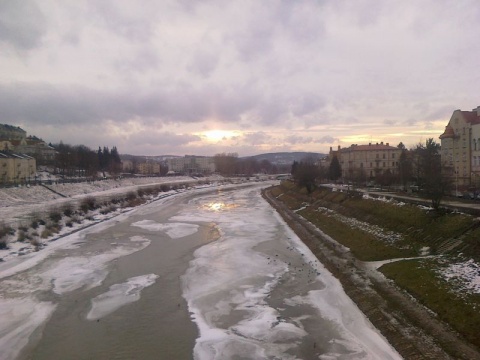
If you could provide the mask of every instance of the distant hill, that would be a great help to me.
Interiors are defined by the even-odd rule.
[[[142,160],[140,161],[151,160],[161,162],[171,158],[177,158],[182,156],[170,155],[165,155],[151,156],[137,155],[121,154],[120,156],[121,160]]]
[[[251,156],[242,158],[252,158],[258,161],[267,160],[271,163],[275,165],[291,165],[295,161],[299,162],[307,158],[316,158],[314,159],[322,158],[326,156],[326,154],[309,152],[280,152],[276,153],[268,153]]]
[[[245,159],[250,158],[254,159],[258,161],[267,160],[271,163],[275,165],[291,165],[295,161],[299,162],[307,158],[316,158],[314,159],[322,158],[326,156],[326,154],[310,152],[279,152],[275,153],[267,153],[250,156],[240,157],[240,159]],[[146,156],[141,156],[125,154],[120,155],[122,160],[135,160],[133,159],[144,161],[148,159],[149,160],[157,161],[161,162],[171,158],[183,157],[184,156],[168,155]]]

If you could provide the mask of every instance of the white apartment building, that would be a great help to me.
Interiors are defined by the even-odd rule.
[[[338,150],[334,151],[330,147],[330,159],[335,153],[341,165],[342,173],[342,177],[346,179],[358,179],[365,180],[374,178],[389,171],[392,175],[398,173],[398,163],[401,153],[401,149],[391,146],[387,143],[380,142],[375,144],[361,145],[354,144],[347,148],[342,148],[338,145]]]
[[[452,115],[445,129],[444,133],[440,135],[441,143],[441,157],[442,165],[447,172],[452,178],[456,185],[465,187],[470,186],[478,187],[480,184],[480,106],[470,111],[455,110]]]
[[[190,174],[209,174],[214,173],[216,169],[214,159],[213,157],[200,156],[190,155],[186,155],[183,157],[171,158],[167,160],[169,171],[172,171],[176,173]]]

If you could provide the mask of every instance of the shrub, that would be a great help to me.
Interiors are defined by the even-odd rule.
[[[46,238],[50,237],[54,234],[52,230],[50,228],[46,228],[42,231],[41,236],[41,238],[45,239]]]
[[[0,249],[8,249],[8,247],[7,240],[3,238],[0,238]]]
[[[166,192],[170,190],[170,186],[165,184],[163,184],[160,186],[160,190],[163,192]]]
[[[35,220],[32,220],[31,224],[31,228],[33,229],[37,229],[39,227],[39,223],[38,219],[33,219]]]
[[[57,223],[61,220],[62,216],[63,215],[59,212],[54,210],[49,215],[50,220],[55,223]]]
[[[19,230],[18,233],[17,237],[17,241],[22,242],[28,239],[29,239],[28,233],[22,230]]]
[[[63,209],[63,214],[68,217],[71,217],[72,216],[74,212],[72,206],[70,205],[66,205]]]
[[[126,199],[129,203],[130,202],[136,199],[137,198],[137,194],[135,192],[131,191],[126,194]]]
[[[96,202],[95,198],[90,196],[85,198],[81,201],[80,208],[83,212],[83,213],[87,213],[90,210],[94,210],[96,207]]]

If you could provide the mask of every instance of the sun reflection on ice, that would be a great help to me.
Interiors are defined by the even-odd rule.
[[[211,202],[213,203],[209,203],[203,206],[206,209],[211,211],[218,212],[226,210],[231,209],[237,206],[238,205],[232,204],[227,204],[223,202]]]

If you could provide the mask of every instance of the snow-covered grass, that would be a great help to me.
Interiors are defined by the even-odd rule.
[[[466,260],[461,260],[451,263],[446,263],[444,267],[441,267],[437,270],[441,277],[451,283],[455,289],[455,292],[459,294],[480,294],[480,264],[471,259]]]
[[[194,185],[196,188],[225,181],[222,177],[216,176],[210,178],[194,179],[190,177],[154,178],[139,178],[99,181],[91,183],[60,184],[49,186],[55,191],[69,197],[65,198],[41,186],[6,188],[0,189],[0,214],[4,215],[0,224],[0,261],[4,262],[37,251],[41,250],[52,242],[66,235],[131,210],[135,206],[160,199],[176,193],[180,189],[184,189]]]

